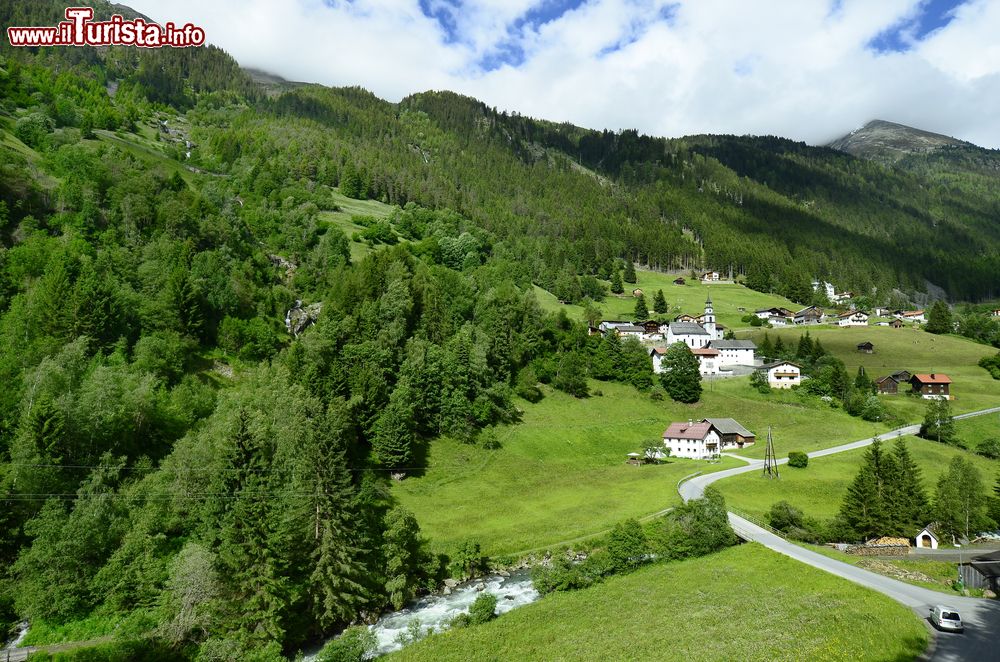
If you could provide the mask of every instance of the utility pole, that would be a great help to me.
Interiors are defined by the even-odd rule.
[[[780,478],[777,465],[773,444],[771,425],[769,426],[765,456],[763,475],[771,479]]]

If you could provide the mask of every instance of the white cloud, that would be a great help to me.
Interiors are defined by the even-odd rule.
[[[660,17],[667,0],[592,0],[549,21],[514,29],[514,22],[542,0],[465,0],[459,8],[453,0],[427,0],[434,11],[447,13],[454,26],[454,39],[436,20],[423,15],[417,0],[294,1],[238,0],[133,0],[132,7],[159,20],[190,21],[205,27],[209,40],[231,52],[242,64],[265,69],[292,79],[335,85],[360,85],[391,101],[425,89],[449,89],[475,96],[494,106],[557,121],[568,121],[594,128],[635,128],[650,134],[674,136],[692,133],[770,133],[821,144],[875,117],[946,133],[991,147],[1000,147],[1000,1],[974,0],[956,10],[954,20],[902,53],[876,54],[866,46],[876,35],[917,15],[921,0],[785,0],[682,0],[667,22]],[[523,51],[523,61],[483,71],[479,65],[507,45]]]

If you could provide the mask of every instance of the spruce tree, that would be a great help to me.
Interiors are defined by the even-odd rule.
[[[612,274],[610,288],[612,293],[617,294],[621,294],[624,292],[624,288],[622,280],[621,275],[617,270]]]
[[[889,535],[896,532],[897,527],[893,520],[893,513],[898,507],[899,499],[899,468],[895,458],[882,450],[880,441],[876,439],[865,453],[862,465],[848,489],[841,506],[840,514],[842,519],[861,537],[866,539],[878,535]]]
[[[866,394],[871,394],[874,389],[874,384],[870,378],[867,375],[863,366],[859,366],[854,382],[854,388],[859,391]]]
[[[648,319],[649,313],[645,299],[643,294],[640,293],[636,300],[634,310],[634,316],[637,321],[644,321]]]
[[[591,376],[600,380],[615,380],[620,378],[621,354],[621,342],[615,330],[608,330],[604,335],[597,347],[591,360]]]
[[[662,289],[658,289],[654,297],[653,306],[654,311],[659,314],[663,314],[667,313],[669,309]]]
[[[693,403],[699,401],[702,390],[698,359],[682,341],[673,344],[668,348],[663,360],[663,371],[660,376],[662,385],[671,398],[677,401],[685,403]]]
[[[805,334],[800,336],[795,357],[801,360],[807,360],[811,358],[813,351],[813,346],[808,329]]]
[[[928,314],[927,322],[925,326],[925,330],[930,333],[939,334],[953,333],[952,315],[947,303],[942,300],[939,300],[934,302]]]
[[[634,265],[631,260],[626,260],[624,269],[624,273],[623,277],[624,281],[631,284],[635,284],[637,281],[637,277]]]
[[[899,501],[896,516],[896,522],[906,535],[915,534],[926,522],[928,506],[928,502],[922,479],[922,471],[913,459],[903,438],[897,438],[893,449],[898,469],[899,480],[898,489]]]
[[[758,354],[759,354],[766,359],[773,357],[775,353],[773,344],[769,335],[766,331],[763,340],[758,348]]]
[[[776,359],[780,359],[784,357],[785,349],[783,341],[781,336],[779,335],[776,340],[774,346],[773,352],[774,356],[772,358]]]

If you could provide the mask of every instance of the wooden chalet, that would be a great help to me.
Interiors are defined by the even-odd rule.
[[[911,378],[911,372],[904,370],[899,370],[878,379],[875,383],[878,394],[887,395],[895,395],[899,393],[899,385],[908,383]]]
[[[952,381],[948,376],[940,373],[930,373],[928,374],[913,374],[909,381],[914,391],[918,393],[925,399],[951,399],[950,388]]]
[[[902,328],[905,324],[899,319],[897,318],[892,320],[889,324],[890,327],[898,329],[898,328]]]
[[[857,350],[864,353],[871,354],[874,352],[874,345],[869,341],[865,341],[857,345]]]
[[[697,321],[695,317],[687,314],[680,314],[674,318],[674,322],[689,322],[694,323]]]
[[[643,327],[645,334],[655,334],[660,332],[660,328],[661,324],[659,321],[651,320],[641,322],[637,322],[636,325]]]

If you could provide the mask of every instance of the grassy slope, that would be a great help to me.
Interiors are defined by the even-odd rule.
[[[986,371],[975,364],[981,357],[995,354],[995,349],[958,336],[938,336],[912,328],[893,329],[889,327],[860,327],[848,328],[817,327],[809,329],[810,335],[819,339],[826,349],[844,361],[850,374],[854,376],[859,366],[864,366],[869,376],[875,379],[898,369],[906,369],[912,372],[943,372],[954,380],[951,391],[955,399],[951,402],[954,412],[959,413],[1000,405],[1000,382],[992,379]],[[918,422],[922,417],[926,403],[916,398],[898,396],[882,396],[894,413],[905,421]],[[803,329],[772,329],[768,331],[772,339],[780,335],[785,343],[797,343]],[[875,353],[870,355],[856,351],[856,345],[867,340],[875,344]],[[755,332],[752,337],[759,342],[763,337],[763,332]]]
[[[806,469],[782,468],[780,480],[767,480],[755,471],[724,480],[716,484],[732,505],[753,514],[763,514],[774,502],[785,500],[812,516],[831,517],[838,511],[844,494],[862,462],[864,448],[835,455],[812,459]],[[946,471],[952,457],[961,456],[973,462],[982,474],[984,485],[990,491],[1000,470],[1000,461],[990,460],[956,448],[909,436],[906,441],[915,460],[922,470],[924,486],[931,496],[939,476]]]
[[[521,423],[501,430],[502,450],[489,451],[441,438],[431,444],[428,473],[394,484],[393,493],[404,506],[412,510],[435,548],[446,553],[468,538],[479,541],[488,555],[510,554],[605,530],[623,518],[645,516],[677,503],[676,481],[689,473],[735,466],[731,459],[716,465],[688,460],[675,460],[664,466],[633,467],[624,464],[626,453],[641,450],[648,441],[660,439],[670,421],[731,416],[763,435],[769,422],[775,423],[775,438],[803,438],[818,425],[828,431],[823,445],[854,440],[871,433],[871,425],[822,404],[806,406],[790,393],[759,396],[744,378],[707,383],[702,401],[692,406],[669,401],[655,402],[632,388],[612,383],[591,382],[604,396],[579,400],[552,390],[540,404],[520,403],[525,412]]]
[[[1000,414],[993,414],[957,421],[956,426],[959,439],[971,450],[975,450],[979,443],[989,438],[1000,438]]]
[[[956,595],[959,594],[950,587],[957,575],[957,564],[953,562],[941,561],[928,558],[909,558],[905,559],[873,558],[848,554],[826,546],[814,545],[802,543],[802,546],[825,556],[853,565],[865,568],[884,575],[896,578],[907,583]],[[918,573],[924,576],[923,580],[912,577],[908,573]]]
[[[647,659],[722,660],[909,660],[923,652],[929,636],[925,627],[911,611],[887,598],[753,544],[744,545],[699,559],[653,566],[583,591],[550,595],[534,604],[515,610],[488,624],[435,635],[401,651],[390,659],[409,660],[630,660]]]
[[[648,308],[652,311],[653,298],[658,289],[663,289],[665,298],[670,307],[670,319],[681,313],[698,315],[703,313],[705,300],[710,292],[718,322],[730,328],[748,327],[740,319],[747,313],[737,310],[740,306],[751,312],[756,309],[780,306],[795,310],[803,307],[779,296],[757,292],[740,285],[728,284],[704,285],[685,276],[687,284],[683,286],[674,285],[672,281],[678,276],[657,272],[637,270],[637,284],[625,284],[626,295],[610,295],[597,305],[607,319],[632,320],[635,302],[630,292],[635,288],[642,289]],[[553,312],[563,307],[572,319],[582,318],[582,307],[560,304],[552,294],[536,286],[536,293],[543,308]]]
[[[345,234],[350,239],[355,232],[360,232],[364,230],[363,226],[353,223],[351,219],[354,216],[370,216],[378,218],[387,218],[394,207],[374,200],[358,200],[347,197],[332,189],[331,193],[334,202],[340,207],[340,211],[330,212],[323,212],[319,213],[319,219],[331,226],[340,228]],[[356,261],[362,258],[373,250],[365,242],[350,241],[351,261]]]

